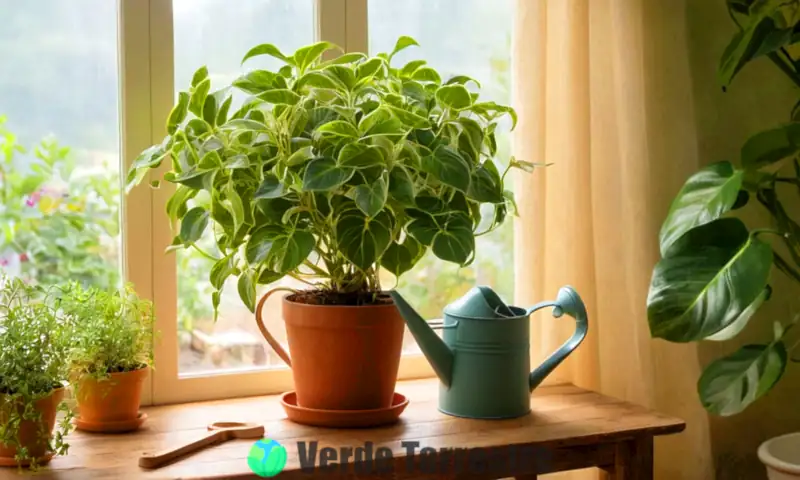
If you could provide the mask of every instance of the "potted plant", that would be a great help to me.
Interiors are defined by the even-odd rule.
[[[503,185],[509,168],[533,169],[533,164],[512,159],[502,169],[497,168],[495,130],[503,117],[516,124],[516,115],[510,107],[479,99],[478,82],[461,74],[445,80],[422,59],[393,67],[394,54],[417,43],[409,37],[400,37],[393,51],[372,56],[351,52],[323,62],[322,54],[336,47],[326,41],[306,46],[289,55],[270,44],[258,45],[245,54],[243,62],[260,55],[272,56],[284,64],[278,71],[252,70],[214,93],[205,66],[197,70],[187,91],[181,92],[167,122],[167,138],[143,152],[128,173],[128,190],[166,159],[171,167],[163,179],[178,185],[167,206],[169,218],[181,224],[171,248],[195,248],[205,233],[214,237],[218,254],[209,274],[215,310],[227,278],[235,277],[239,295],[251,312],[256,312],[256,288],[287,276],[308,284],[307,290],[293,292],[282,301],[291,359],[259,323],[269,342],[292,367],[298,406],[334,410],[387,408],[391,405],[400,357],[404,323],[380,282],[380,268],[398,276],[411,269],[429,249],[442,260],[468,265],[474,258],[475,236],[488,233],[501,224],[514,204],[512,195]],[[231,111],[231,88],[249,95],[239,109]]]
[[[142,387],[153,361],[153,320],[152,303],[139,298],[130,284],[118,290],[86,288],[77,283],[71,283],[64,287],[60,306],[72,325],[71,344],[68,355],[69,365],[69,377],[78,406],[77,429],[102,432],[118,432],[136,430],[146,418],[139,411]]]
[[[770,282],[773,266],[794,283],[800,283],[800,224],[786,205],[796,201],[800,180],[800,104],[793,101],[787,104],[788,121],[751,136],[742,146],[740,163],[737,167],[728,161],[711,164],[689,178],[675,199],[660,232],[661,258],[654,270],[648,300],[648,317],[652,336],[674,342],[725,341],[736,338],[772,293]],[[698,380],[698,393],[704,407],[711,413],[724,416],[737,414],[770,391],[782,377],[795,349],[799,344],[796,326],[799,315],[792,318],[773,320],[773,334],[760,344],[749,344],[710,363]],[[800,31],[800,2],[763,2],[755,0],[727,0],[727,9],[739,28],[722,55],[718,71],[722,87],[726,89],[741,70],[755,60],[770,61],[796,86],[800,86],[800,62],[793,47],[799,42],[795,32]],[[758,455],[768,466],[770,478],[800,478],[800,434],[782,436],[763,443]],[[750,227],[731,214],[751,203],[768,215],[770,222]]]
[[[69,448],[64,438],[70,431],[71,412],[64,401],[69,330],[69,326],[56,307],[55,302],[59,293],[57,289],[30,285],[19,279],[2,275],[0,279],[0,466],[37,466],[47,463],[53,455],[65,454]],[[56,415],[59,411],[64,413],[56,428]]]

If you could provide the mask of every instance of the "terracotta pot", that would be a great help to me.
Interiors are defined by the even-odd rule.
[[[761,444],[758,450],[758,457],[766,467],[769,480],[783,480],[800,479],[800,432],[780,436],[771,439]]]
[[[261,317],[261,309],[271,291],[262,297],[256,311],[257,322],[268,343],[292,369],[298,407],[331,410],[367,410],[391,407],[393,401],[403,341],[404,321],[393,303],[365,306],[314,305],[294,301],[294,294],[283,299],[283,315],[286,325],[290,357],[264,327]]]
[[[143,383],[147,376],[149,368],[146,367],[133,371],[110,374],[110,378],[102,380],[97,380],[93,378],[84,378],[78,384],[76,394],[80,419],[81,421],[94,424],[113,423],[135,421],[138,417]]]
[[[47,443],[55,425],[58,404],[62,402],[65,392],[64,388],[54,389],[50,395],[35,402],[35,409],[41,413],[41,421],[25,420],[21,422],[18,438],[21,445],[28,449],[28,457],[37,459],[38,465],[42,465],[50,461],[51,453],[47,451]],[[17,451],[17,447],[0,442],[0,466],[16,466],[18,462],[14,461]],[[48,433],[48,438],[43,438],[41,434],[41,423]],[[22,465],[30,464],[30,460],[26,460]],[[0,414],[0,422],[6,421]],[[18,410],[22,413],[22,405]]]

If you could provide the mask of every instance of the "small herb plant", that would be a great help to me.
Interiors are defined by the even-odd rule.
[[[76,385],[79,380],[86,378],[101,380],[109,378],[109,374],[136,370],[153,365],[153,334],[154,322],[151,302],[139,298],[130,284],[119,290],[107,290],[95,288],[85,288],[77,283],[72,283],[62,288],[63,294],[60,306],[69,318],[73,328],[69,353],[69,377]]]
[[[35,407],[36,402],[49,396],[54,390],[64,387],[67,376],[67,360],[71,329],[56,304],[61,291],[54,287],[46,287],[29,285],[19,279],[2,275],[0,279],[0,443],[9,448],[17,448],[17,462],[29,459],[28,451],[20,442],[20,427],[24,420],[38,422],[43,419]],[[70,432],[72,413],[63,401],[58,408],[63,414],[51,438],[43,422],[40,434],[48,443],[48,450],[57,455],[64,455],[69,449],[64,437]]]
[[[517,116],[511,107],[479,100],[478,82],[464,75],[446,79],[420,59],[395,67],[391,62],[396,53],[418,43],[409,37],[400,37],[393,51],[371,57],[352,52],[323,62],[322,53],[337,47],[325,41],[304,47],[288,56],[271,44],[258,45],[245,54],[243,61],[265,54],[285,63],[278,71],[252,70],[214,93],[205,66],[196,71],[188,91],[181,92],[167,122],[168,137],[142,153],[128,173],[127,189],[141,182],[147,172],[167,159],[172,166],[163,179],[178,185],[167,206],[168,217],[181,225],[170,249],[199,249],[198,242],[207,232],[214,238],[219,253],[210,272],[213,308],[217,311],[222,287],[228,277],[238,277],[238,294],[250,310],[254,311],[257,284],[268,284],[288,275],[311,285],[301,300],[309,303],[370,304],[381,290],[378,271],[381,267],[398,276],[414,267],[429,247],[438,258],[466,266],[475,259],[475,237],[496,229],[514,209],[513,195],[503,185],[512,166],[530,171],[534,164],[513,160],[498,169],[495,131],[502,117],[510,118],[513,129]],[[231,88],[250,95],[241,107],[231,113]]]

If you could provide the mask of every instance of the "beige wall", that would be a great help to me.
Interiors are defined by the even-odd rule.
[[[688,0],[685,13],[686,17],[699,157],[701,164],[724,160],[738,161],[741,146],[748,136],[771,125],[788,120],[790,110],[797,97],[797,90],[766,58],[752,63],[741,72],[727,92],[722,92],[716,80],[716,69],[720,56],[736,28],[727,15],[723,0]],[[710,439],[718,478],[728,480],[765,478],[765,473],[755,454],[758,445],[768,437],[800,430],[800,364],[790,364],[784,377],[777,388],[741,415],[727,418],[713,417],[709,419]],[[705,363],[746,343],[762,343],[770,340],[772,319],[788,321],[794,312],[800,312],[799,288],[775,270],[772,277],[775,295],[750,324],[740,339],[724,343],[704,342],[698,346],[700,360]],[[744,217],[750,226],[764,225],[770,219],[761,213],[759,206],[752,204]],[[787,207],[800,213],[800,199],[795,192],[789,192],[784,201]]]

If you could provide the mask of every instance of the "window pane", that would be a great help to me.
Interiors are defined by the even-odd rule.
[[[212,91],[224,88],[248,70],[257,69],[277,70],[281,65],[279,60],[266,56],[254,58],[241,67],[241,59],[250,48],[262,43],[272,43],[287,54],[315,41],[314,0],[236,0],[234,9],[230,0],[173,0],[176,92],[189,89],[194,72],[204,64],[208,68]],[[235,279],[225,284],[218,321],[213,321],[209,272],[214,262],[195,250],[178,250],[178,321],[180,342],[179,373],[183,374],[217,370],[256,367],[283,366],[282,362],[266,345],[249,310],[244,306],[238,296]],[[278,340],[285,343],[285,331],[282,320],[279,294],[264,305],[265,324]],[[201,248],[212,255],[217,255],[213,239],[210,235],[201,242]],[[235,94],[232,113],[244,99],[245,94]],[[280,284],[298,288],[302,287],[287,280]],[[262,294],[269,288],[263,288],[258,294]]]
[[[369,0],[369,53],[391,52],[399,36],[406,35],[415,39],[421,45],[400,52],[392,60],[393,66],[401,66],[411,60],[424,59],[446,79],[455,75],[467,75],[479,81],[481,99],[510,105],[510,50],[514,0]],[[438,318],[447,304],[458,298],[476,284],[491,285],[507,303],[513,300],[513,236],[512,225],[510,221],[488,235],[476,238],[476,261],[465,269],[438,259],[430,252],[412,271],[405,274],[397,287],[426,318]],[[498,169],[502,172],[510,156],[509,122],[497,129]],[[414,351],[413,337],[406,335],[406,351]],[[509,181],[505,189],[513,189]]]
[[[118,125],[117,3],[106,0],[38,0],[34,2],[0,0],[3,26],[0,30],[0,180],[0,267],[8,273],[37,283],[61,283],[71,279],[102,287],[117,286],[120,281],[120,239],[119,235],[120,169]]]

